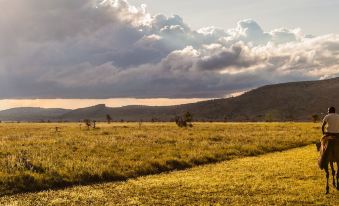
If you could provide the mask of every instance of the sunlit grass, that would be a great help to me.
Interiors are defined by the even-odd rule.
[[[98,129],[88,130],[76,123],[62,124],[0,124],[0,195],[9,194],[25,191],[29,191],[106,181],[117,181],[149,174],[154,174],[166,171],[189,168],[198,165],[226,160],[237,157],[250,156],[297,147],[309,144],[319,139],[320,129],[318,124],[308,123],[198,123],[192,128],[185,129],[179,128],[173,123],[144,123],[140,129],[138,124],[133,123],[115,124],[98,124]],[[55,132],[55,127],[60,127],[59,132]]]
[[[332,187],[330,195],[325,195],[325,181],[324,172],[319,170],[316,163],[318,155],[314,145],[256,157],[250,157],[223,162],[172,173],[143,177],[125,182],[95,185],[70,188],[65,190],[53,191],[11,196],[0,198],[0,204],[17,205],[128,205],[339,205],[339,192]]]

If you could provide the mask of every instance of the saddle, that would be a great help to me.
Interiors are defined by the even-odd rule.
[[[322,138],[320,142],[321,142],[320,153],[320,157],[318,161],[318,166],[319,164],[320,169],[324,169],[327,165],[328,164],[327,157],[328,149],[333,143],[331,142],[339,140],[339,134],[335,134],[331,133],[333,134],[325,134]]]

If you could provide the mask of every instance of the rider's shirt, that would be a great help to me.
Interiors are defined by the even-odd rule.
[[[339,133],[339,115],[335,113],[331,113],[327,115],[326,115],[322,121],[327,123],[327,132],[330,133]]]

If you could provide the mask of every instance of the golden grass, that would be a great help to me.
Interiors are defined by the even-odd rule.
[[[96,183],[106,181],[117,181],[152,174],[179,169],[184,169],[199,165],[232,159],[237,157],[252,156],[306,145],[319,140],[320,129],[318,124],[308,123],[196,123],[193,128],[185,129],[179,128],[173,123],[148,123],[139,128],[138,124],[131,123],[121,124],[98,124],[99,129],[92,130],[80,129],[78,124],[74,123],[64,124],[25,124],[0,124],[0,196],[6,194],[13,194],[18,192],[40,190],[82,184]],[[60,132],[55,132],[56,126],[60,128]]]
[[[180,171],[157,175],[142,177],[125,182],[100,184],[96,185],[70,188],[65,190],[43,192],[11,196],[0,198],[0,204],[7,205],[78,205],[339,205],[339,192],[332,187],[330,195],[325,195],[325,181],[324,172],[319,170],[316,162],[318,155],[314,145],[302,148],[294,149],[287,151],[268,154],[256,157],[249,157],[227,161],[220,163],[197,167],[184,171]]]

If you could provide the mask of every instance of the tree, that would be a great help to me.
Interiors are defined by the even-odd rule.
[[[319,115],[317,114],[313,114],[312,117],[313,122],[315,123],[319,121],[320,119]]]
[[[191,113],[190,112],[186,112],[184,116],[184,121],[185,121],[187,126],[192,127],[193,127],[192,120],[193,122],[193,117]]]
[[[91,120],[87,119],[84,119],[84,122],[88,129],[88,131],[91,126]]]
[[[110,115],[108,114],[106,115],[107,123],[110,124],[112,120],[112,119]]]
[[[190,112],[186,112],[184,116],[184,120],[189,123],[191,123],[193,118]]]
[[[184,120],[181,116],[177,116],[175,117],[175,121],[177,125],[177,126],[182,127],[187,127],[187,122],[185,121]]]
[[[192,123],[193,118],[190,112],[186,112],[184,115],[180,116],[176,116],[175,119],[176,124],[180,127],[187,127],[187,126],[191,127],[193,126]]]

